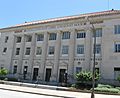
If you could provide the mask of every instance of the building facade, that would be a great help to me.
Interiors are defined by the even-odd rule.
[[[19,78],[21,77],[26,80],[37,80],[38,77],[41,81],[52,82],[60,82],[60,83],[64,81],[64,74],[67,73],[69,82],[74,82],[74,74],[82,70],[92,71],[93,63],[93,38],[94,38],[92,29],[94,25],[96,33],[96,47],[95,51],[96,55],[95,64],[96,64],[95,68],[99,70],[100,78],[104,80],[116,80],[120,72],[120,10],[110,10],[108,11],[98,12],[64,17],[45,20],[30,22],[28,22],[10,27],[0,29],[1,36],[0,47],[0,67],[5,68],[9,70],[9,74],[15,77]]]

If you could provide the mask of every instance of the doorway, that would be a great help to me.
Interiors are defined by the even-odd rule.
[[[51,73],[51,68],[46,68],[46,70],[45,81],[48,82],[50,81]]]
[[[64,82],[64,76],[66,69],[60,69],[59,76],[59,82],[62,83]]]
[[[39,68],[34,68],[33,73],[33,80],[37,80],[38,72]]]

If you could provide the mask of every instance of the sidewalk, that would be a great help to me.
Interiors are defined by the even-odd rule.
[[[90,95],[92,94],[88,93],[74,92],[65,91],[55,90],[47,89],[37,88],[29,87],[17,86],[2,84],[0,84],[0,89],[8,90],[21,92],[28,93],[37,94],[42,95],[46,95],[58,97],[67,98],[90,98]],[[118,95],[109,95],[95,94],[95,98],[120,98],[120,96]]]

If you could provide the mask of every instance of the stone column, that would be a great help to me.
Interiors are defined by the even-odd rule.
[[[85,55],[85,65],[83,66],[83,70],[90,71],[91,69],[91,63],[92,49],[92,44],[93,46],[92,41],[93,41],[92,37],[92,33],[90,27],[87,26],[85,29],[86,34],[85,43],[85,47],[84,45],[85,53],[84,51]],[[87,25],[89,25],[88,23]]]
[[[36,40],[36,34],[34,32],[32,35],[31,47],[29,61],[28,72],[31,73],[31,74],[33,77],[33,72],[34,58],[35,54]],[[31,78],[32,80],[32,76]]]
[[[25,47],[25,35],[22,36],[20,51],[20,54],[18,62],[18,74],[21,74],[22,75],[23,70],[22,69],[23,59]]]
[[[55,49],[54,62],[54,67],[52,73],[53,71],[51,81],[59,82],[58,81],[58,77],[59,63],[60,54],[61,44],[61,32],[59,30],[57,33],[57,39],[55,45]]]
[[[48,32],[45,32],[44,34],[44,38],[42,50],[42,54],[41,63],[41,67],[39,71],[39,75],[42,81],[43,80],[44,82],[45,78],[44,80],[45,75],[45,71],[46,61],[47,54],[48,42]]]
[[[73,79],[74,67],[74,63],[75,49],[75,30],[71,30],[71,32],[69,44],[69,63],[67,69],[68,67],[67,71],[68,71],[69,80],[67,81],[72,81]]]

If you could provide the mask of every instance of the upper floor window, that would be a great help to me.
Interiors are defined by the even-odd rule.
[[[69,50],[69,46],[67,45],[63,45],[62,48],[62,54],[68,54]]]
[[[53,55],[55,50],[55,47],[53,46],[49,46],[49,50],[48,53],[49,55]]]
[[[6,46],[3,50],[3,53],[6,53],[7,49]]]
[[[44,39],[44,35],[43,34],[39,34],[38,36],[37,34],[37,41],[43,41]]]
[[[26,50],[25,55],[30,55],[30,47],[27,47]]]
[[[42,53],[42,48],[41,47],[37,47],[36,51],[36,55],[41,55]]]
[[[17,37],[16,39],[16,43],[20,43],[22,38],[23,37]]]
[[[32,40],[32,36],[26,36],[26,42],[31,42]]]
[[[102,28],[98,28],[100,29],[96,29],[96,37],[102,37]]]
[[[84,32],[80,32],[78,33],[77,34],[77,38],[85,38],[86,37],[86,33]]]
[[[84,45],[77,45],[77,54],[84,54]]]
[[[114,33],[116,34],[120,34],[120,25],[115,25],[114,28]]]
[[[49,40],[56,40],[57,34],[55,33],[50,33],[49,36]]]
[[[6,36],[5,39],[5,43],[7,43],[8,42],[8,38],[10,37]]]
[[[113,51],[118,52],[120,52],[120,43],[115,43],[114,47],[115,45],[115,50]]]
[[[16,55],[19,55],[20,51],[20,48],[16,48]]]
[[[96,45],[95,54],[100,54],[101,52],[101,45],[99,44]],[[93,48],[93,52],[94,54],[94,50]]]
[[[62,39],[70,39],[70,32],[63,32],[62,37]]]

